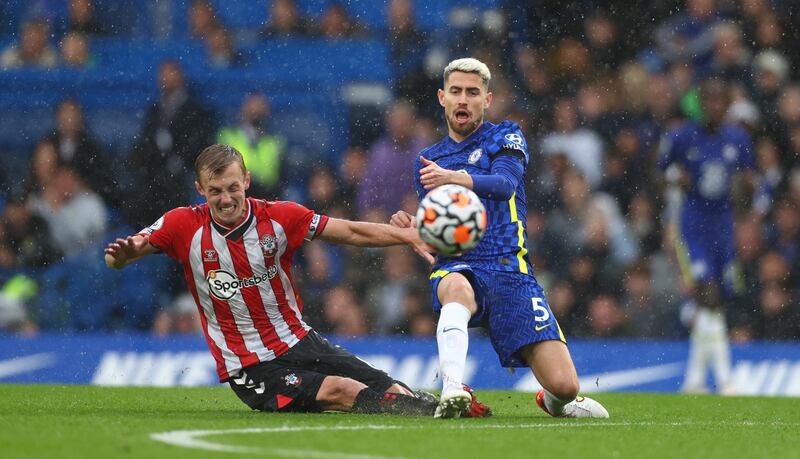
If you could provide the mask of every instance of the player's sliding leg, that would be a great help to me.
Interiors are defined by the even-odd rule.
[[[608,412],[600,403],[587,397],[578,397],[579,385],[577,374],[566,344],[557,340],[548,340],[527,345],[520,350],[520,355],[529,366],[543,388],[537,395],[536,402],[546,413],[558,417],[589,418],[609,418]]]
[[[433,414],[439,403],[421,399],[414,396],[389,392],[381,393],[356,380],[335,376],[326,376],[317,392],[316,401],[321,410],[351,411],[355,413],[372,414],[388,414],[422,416],[429,416]]]
[[[433,417],[442,418],[456,418],[469,409],[472,399],[472,394],[463,388],[463,378],[469,341],[468,334],[468,323],[472,315],[477,309],[473,290],[466,277],[458,273],[450,273],[442,279],[437,288],[437,293],[442,306],[437,327],[437,341],[440,365],[440,375],[443,386],[439,404]]]
[[[394,380],[394,384],[385,391],[391,393],[395,393],[407,395],[412,395],[418,398],[430,401],[435,401],[437,400],[436,396],[429,392],[424,390],[415,390],[411,389],[408,385],[403,382],[398,380]]]
[[[373,414],[387,414],[417,416],[431,416],[435,411],[438,406],[438,402],[426,400],[411,395],[407,395],[388,392],[382,394],[368,387],[364,387],[358,394],[354,400],[351,411],[354,413]]]

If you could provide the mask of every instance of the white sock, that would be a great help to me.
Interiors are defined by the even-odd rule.
[[[440,364],[440,375],[442,379],[443,387],[442,393],[455,389],[462,390],[462,385],[468,347],[468,324],[471,314],[465,306],[459,303],[452,302],[446,304],[442,307],[437,327],[437,340]]]
[[[564,400],[556,397],[551,393],[545,389],[544,392],[544,404],[550,414],[554,416],[560,416],[564,414],[564,408],[566,405],[574,400]]]
[[[707,353],[703,342],[694,337],[694,332],[689,344],[689,353],[683,386],[683,390],[687,392],[692,392],[703,391],[705,388],[705,384],[707,368]]]
[[[725,335],[724,321],[720,322],[718,313],[704,307],[698,307],[690,335],[690,343],[689,356],[684,384],[684,390],[690,392],[705,391],[707,374],[709,365],[717,359],[715,347],[718,348],[719,337]]]
[[[718,392],[726,392],[730,390],[731,370],[731,360],[730,345],[727,333],[727,327],[724,315],[720,312],[715,312],[711,319],[716,325],[711,338],[710,358]]]

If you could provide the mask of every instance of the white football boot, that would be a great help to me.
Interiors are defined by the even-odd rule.
[[[443,392],[439,404],[436,409],[434,414],[434,418],[440,418],[444,419],[455,418],[459,418],[463,412],[467,411],[472,401],[472,396],[468,391],[461,389],[455,388]]]
[[[539,407],[548,414],[556,417],[579,418],[609,418],[609,414],[605,408],[598,402],[588,397],[579,396],[574,400],[566,404],[563,409],[563,413],[559,415],[555,415],[546,408],[544,401],[544,390],[540,389],[536,397],[536,402]]]

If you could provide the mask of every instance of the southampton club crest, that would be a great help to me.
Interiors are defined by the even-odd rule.
[[[286,386],[293,386],[295,387],[299,386],[302,381],[300,377],[299,377],[294,373],[290,373],[284,377],[285,382]]]
[[[273,257],[277,251],[278,247],[276,239],[270,235],[265,235],[260,239],[259,244],[265,256],[269,257]]]

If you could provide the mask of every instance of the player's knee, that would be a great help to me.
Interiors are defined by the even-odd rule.
[[[576,398],[579,392],[580,387],[577,378],[565,378],[553,383],[551,383],[548,391],[560,400],[572,400]]]
[[[444,304],[451,302],[456,302],[462,304],[471,310],[475,304],[475,294],[472,286],[465,276],[458,273],[451,273],[443,278],[439,285],[437,292],[440,302]]]

